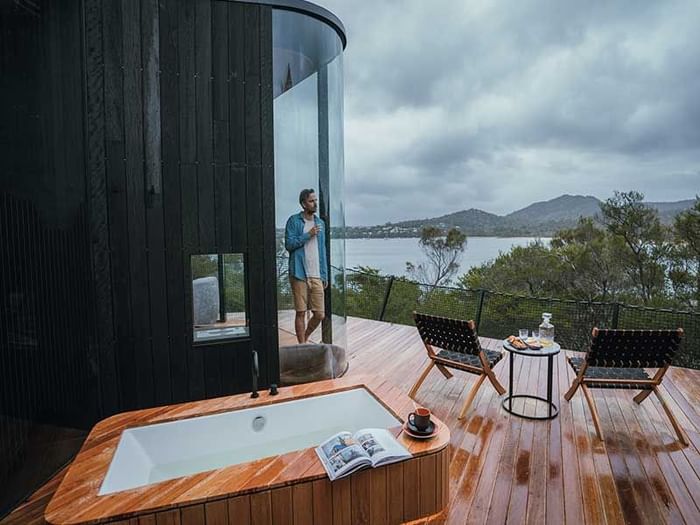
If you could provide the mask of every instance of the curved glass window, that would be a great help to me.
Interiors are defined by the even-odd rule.
[[[318,215],[326,222],[326,255],[329,265],[329,286],[325,291],[325,318],[321,326],[310,336],[310,341],[322,341],[345,346],[345,253],[343,113],[343,82],[342,41],[334,29],[316,18],[288,10],[273,9],[273,70],[276,219],[278,255],[278,311],[281,346],[295,344],[294,307],[288,267],[289,254],[284,246],[284,229],[289,216],[300,213],[299,194],[302,189],[313,188],[319,201]]]

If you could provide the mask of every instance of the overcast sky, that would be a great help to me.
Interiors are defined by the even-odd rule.
[[[682,200],[700,193],[700,1],[631,1],[361,0],[316,0],[341,18],[349,35],[345,57],[345,124],[346,220],[349,226],[439,215],[473,207],[500,214],[565,193],[609,197],[614,190],[641,190],[649,200]]]

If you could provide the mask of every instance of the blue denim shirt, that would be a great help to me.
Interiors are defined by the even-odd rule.
[[[289,254],[289,276],[301,280],[306,280],[304,243],[311,238],[310,234],[304,232],[304,223],[303,212],[290,216],[286,224],[285,235],[285,247]],[[315,215],[314,218],[315,225],[319,226],[320,230],[316,237],[318,241],[319,263],[321,280],[328,284],[328,271],[326,258],[325,239],[326,230],[324,221]]]

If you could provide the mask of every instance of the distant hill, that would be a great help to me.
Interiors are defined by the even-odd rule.
[[[427,224],[434,224],[443,227],[458,227],[462,229],[475,229],[481,231],[495,232],[504,225],[503,217],[477,209],[473,208],[457,212],[430,219],[403,221],[394,224],[401,228],[417,228],[419,232],[423,226]]]
[[[693,206],[695,202],[694,198],[689,200],[686,200],[674,202],[648,202],[647,205],[656,208],[658,211],[662,222],[669,224],[673,221],[674,217],[679,213]]]
[[[419,237],[422,228],[429,225],[443,228],[458,227],[468,235],[475,236],[552,236],[557,230],[575,226],[580,217],[594,217],[599,214],[601,201],[593,196],[563,195],[547,201],[537,202],[506,215],[501,216],[473,208],[433,218],[418,219],[367,227],[348,227],[345,234],[350,238]],[[663,222],[670,223],[678,213],[691,207],[695,201],[691,199],[674,202],[647,202],[648,206],[656,208]]]
[[[600,210],[600,200],[592,196],[585,196],[563,195],[548,201],[543,201],[534,203],[522,209],[510,213],[505,217],[517,222],[524,222],[530,224],[542,224],[575,221],[580,217],[588,217],[596,215]]]

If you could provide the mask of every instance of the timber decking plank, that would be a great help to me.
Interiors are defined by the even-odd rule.
[[[650,488],[653,492],[659,511],[664,521],[670,523],[681,523],[682,519],[679,509],[672,497],[668,486],[656,460],[649,442],[644,436],[633,410],[624,410],[632,406],[625,403],[624,396],[631,404],[630,392],[626,391],[622,392],[618,391],[617,395],[620,411],[626,424],[649,484]]]
[[[583,523],[583,499],[580,480],[580,473],[576,453],[576,441],[573,422],[573,412],[571,404],[560,395],[558,403],[560,408],[558,419],[560,419],[562,452],[562,475],[565,495],[563,500],[564,514],[567,520],[573,523]],[[562,353],[563,359],[558,359],[558,384],[560,393],[566,392],[574,377],[566,360],[566,356]]]
[[[271,503],[272,511],[272,520],[275,525],[293,525],[293,512],[292,487],[286,487],[278,490],[272,491]]]
[[[205,504],[205,509],[206,525],[228,525],[228,506],[226,500],[217,500],[219,501],[210,502]]]
[[[518,448],[514,466],[515,470],[513,479],[514,485],[511,490],[511,496],[508,510],[507,523],[524,523],[527,513],[530,494],[530,485],[533,441],[535,433],[535,426],[539,426],[540,421],[524,420],[522,425],[518,443]],[[530,362],[530,370],[527,376],[527,383],[523,391],[537,394],[537,386],[541,384],[540,377],[545,359],[541,358],[527,358]],[[525,402],[523,407],[522,412],[530,416],[535,416],[535,403]]]
[[[324,523],[328,523],[329,524],[333,522],[333,512],[332,507],[333,489],[330,480],[326,479],[320,479],[322,480],[317,480],[312,483],[313,497],[313,523],[317,524]]]
[[[180,513],[179,509],[174,509],[172,510],[166,511],[156,514],[156,525],[181,525]]]
[[[561,523],[565,522],[564,494],[566,493],[564,484],[562,430],[561,426],[562,416],[561,390],[559,377],[561,360],[555,359],[553,374],[553,397],[560,411],[560,416],[552,420],[549,426],[548,442],[545,453],[548,467],[546,474],[546,489],[544,501],[545,509],[544,521],[551,523]],[[528,523],[531,521],[528,515]]]
[[[338,480],[331,482],[332,490],[332,508],[333,516],[332,521],[333,525],[352,525],[350,491],[351,487],[349,478],[343,478]]]
[[[273,523],[272,518],[272,506],[271,491],[264,491],[266,492],[252,494],[250,497],[251,499],[251,525],[269,525]]]
[[[590,412],[581,391],[577,391],[570,401],[573,418],[572,423],[574,431],[576,450],[574,457],[574,461],[578,460],[579,483],[581,487],[582,499],[585,503],[583,507],[584,516],[587,524],[604,523],[604,519],[599,488],[599,480],[595,471],[591,440],[595,438],[595,431],[591,422]]]
[[[403,463],[396,463],[391,465],[387,466],[387,485],[386,494],[387,518],[390,523],[395,523],[401,520],[403,516],[403,495],[404,491],[403,480]]]
[[[608,402],[614,393],[594,391],[592,393],[599,415],[606,442],[600,443],[596,436],[591,436],[594,449],[604,449],[604,454],[608,459],[605,470],[601,471],[600,465],[596,465],[597,472],[606,515],[610,515],[612,499],[617,495],[623,519],[628,522],[637,523],[642,523],[645,515],[642,511],[639,497],[635,492],[631,474],[626,460],[632,451],[624,444],[625,440],[618,437],[620,430],[614,428],[616,413],[614,417],[613,407]],[[621,423],[617,421],[617,427]]]
[[[185,507],[181,509],[181,525],[205,525],[206,523],[205,510],[204,505],[193,505],[195,506]]]
[[[229,524],[250,525],[251,521],[251,499],[249,495],[245,495],[229,499],[227,503],[228,508]]]
[[[526,506],[523,510],[524,516],[524,522],[535,524],[545,523],[546,511],[546,497],[548,469],[535,467],[539,465],[546,465],[548,461],[548,434],[538,435],[539,427],[535,426],[538,422],[533,425],[533,437],[530,449],[530,460],[528,480],[528,497]],[[540,388],[539,396],[546,397],[547,372],[547,359],[541,358],[536,360],[539,368],[538,384]],[[554,401],[559,398],[554,376],[557,363],[552,362],[552,397]],[[551,423],[547,426],[552,427]]]
[[[371,517],[370,522],[374,524],[387,524],[387,485],[388,481],[387,468],[370,469],[370,505]]]
[[[293,525],[313,525],[314,521],[313,510],[313,483],[296,484],[292,488],[292,507]]]
[[[371,470],[364,470],[350,477],[352,495],[359,495],[363,497],[359,498],[351,497],[351,520],[353,525],[364,525],[370,523],[370,512],[371,490],[370,480],[371,474]]]

